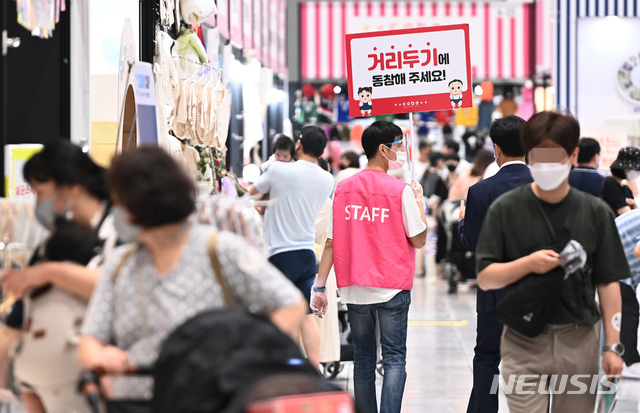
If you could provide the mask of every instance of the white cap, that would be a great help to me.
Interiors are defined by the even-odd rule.
[[[204,22],[211,16],[217,13],[216,5],[214,0],[180,0],[180,10],[184,21],[188,24],[199,24]]]

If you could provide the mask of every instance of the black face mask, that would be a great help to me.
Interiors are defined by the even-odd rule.
[[[344,166],[343,164],[340,164],[340,170],[344,170],[348,168],[348,166]]]
[[[448,163],[447,167],[450,172],[454,172],[457,168],[457,165],[449,164]]]

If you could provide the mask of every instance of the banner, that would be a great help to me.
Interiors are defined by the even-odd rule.
[[[242,11],[242,2],[239,0],[230,0],[229,3],[230,31],[230,41],[239,48],[243,48],[243,39],[242,22],[243,18]]]
[[[277,72],[282,75],[286,75],[287,70],[286,53],[286,0],[279,0],[278,21],[278,61]]]
[[[390,114],[464,108],[473,106],[470,53],[469,48],[469,26],[465,24],[456,25],[350,34],[346,35],[347,73],[350,101],[350,117],[371,116]]]
[[[270,29],[269,8],[270,0],[261,0],[261,6],[262,14],[261,12],[262,22],[262,51],[261,55],[262,57],[261,62],[265,67],[270,67]]]
[[[529,27],[530,16],[536,6],[532,3],[496,1],[399,1],[305,1],[300,4],[300,62],[302,80],[319,80],[342,79],[346,78],[346,59],[343,41],[345,34],[460,24],[468,24],[470,32],[470,50],[472,58],[472,77],[478,79],[508,79],[521,80],[534,75],[530,73],[531,39],[535,32],[533,27]],[[540,33],[535,33],[538,37],[537,47],[542,49],[540,53],[550,54],[553,49],[553,42],[544,43]]]
[[[217,26],[219,30],[221,35],[227,39],[231,38],[230,37],[229,22],[229,4],[228,0],[217,0],[217,7],[218,10],[217,15]]]
[[[279,24],[278,19],[278,6],[279,0],[269,0],[269,63],[268,67],[277,72],[278,66],[278,28]]]
[[[243,34],[243,46],[245,50],[253,49],[254,45],[253,36],[253,0],[242,0]]]
[[[253,47],[256,53],[256,58],[260,61],[262,61],[262,23],[263,25],[262,16],[262,4],[261,0],[253,0]]]

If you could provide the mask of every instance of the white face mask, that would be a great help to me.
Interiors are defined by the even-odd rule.
[[[407,153],[405,152],[398,152],[391,150],[393,149],[387,148],[396,154],[396,159],[395,161],[389,160],[385,155],[385,159],[387,159],[389,163],[389,170],[397,170],[403,168],[407,161]]]
[[[130,243],[138,241],[139,230],[137,226],[129,222],[126,218],[126,211],[123,207],[115,206],[113,208],[113,224],[116,231],[120,240],[125,243]]]
[[[568,176],[571,169],[571,165],[569,162],[565,163],[543,163],[539,162],[532,165],[530,169],[531,174],[535,182],[542,190],[549,191],[557,189]]]
[[[632,170],[627,173],[627,181],[631,182],[634,181],[640,177],[640,171],[639,171]]]

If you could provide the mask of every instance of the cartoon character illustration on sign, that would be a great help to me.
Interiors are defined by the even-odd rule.
[[[360,87],[358,90],[358,95],[360,104],[359,104],[362,116],[370,116],[372,111],[372,87]]]
[[[456,106],[461,109],[463,97],[462,92],[463,82],[458,79],[453,79],[448,85],[450,92],[450,99],[452,108],[456,108]]]

